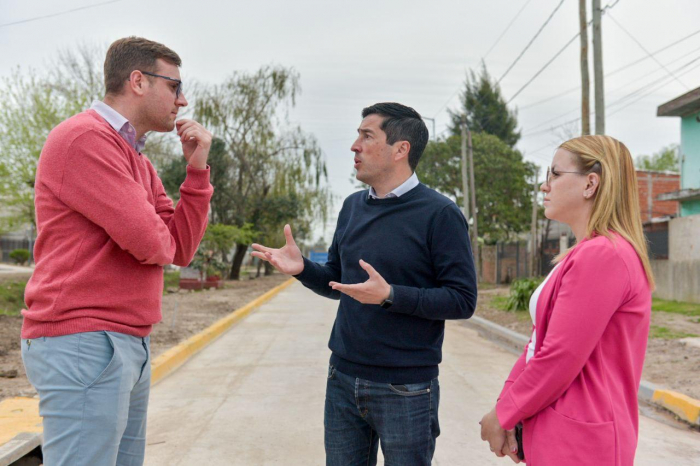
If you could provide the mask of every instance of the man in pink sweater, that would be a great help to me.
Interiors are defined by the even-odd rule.
[[[189,265],[206,228],[212,189],[207,161],[212,135],[197,122],[185,119],[175,122],[179,108],[187,106],[179,74],[180,57],[164,45],[141,38],[131,37],[115,41],[109,48],[104,65],[106,94],[103,102],[95,101],[90,109],[61,122],[49,135],[40,157],[35,181],[35,199],[38,235],[34,251],[37,267],[26,288],[22,343],[22,354],[28,378],[38,391],[44,428],[43,455],[47,465],[139,465],[143,463],[150,375],[149,336],[153,325],[160,322],[164,264]],[[142,151],[148,131],[167,132],[176,128],[187,164],[187,177],[180,189],[181,198],[175,209],[151,163]]]

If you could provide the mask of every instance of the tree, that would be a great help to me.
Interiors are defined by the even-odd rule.
[[[218,85],[201,85],[195,95],[195,117],[210,129],[216,138],[210,151],[211,181],[215,191],[211,202],[213,222],[240,227],[249,222],[258,233],[257,241],[273,246],[281,246],[284,242],[282,228],[287,221],[292,224],[296,237],[302,239],[309,236],[313,219],[325,220],[332,200],[327,181],[325,159],[314,137],[305,133],[298,127],[289,127],[287,114],[300,90],[298,73],[282,67],[266,66],[254,73],[235,73]],[[171,194],[184,177],[184,163],[175,160],[164,170],[164,183]],[[240,273],[240,267],[251,242],[239,242],[232,260],[230,278],[237,279]]]
[[[465,87],[461,94],[461,106],[457,111],[449,111],[452,121],[451,128],[452,135],[461,135],[461,116],[466,113],[467,123],[472,133],[488,133],[497,137],[510,147],[514,147],[521,137],[521,133],[517,129],[517,112],[509,110],[501,93],[499,85],[491,79],[484,63],[478,77],[473,70],[469,71],[465,83]]]
[[[653,171],[667,171],[677,173],[679,172],[679,157],[680,147],[676,144],[672,144],[663,148],[651,156],[645,155],[638,156],[635,162],[637,169]]]
[[[532,185],[530,181],[534,175],[536,167],[532,164],[524,161],[521,154],[493,135],[482,133],[473,134],[473,152],[476,188],[477,216],[480,236],[489,244],[510,239],[512,235],[530,230],[532,202]],[[452,198],[461,206],[463,201],[461,170],[461,137],[453,136],[448,139],[429,143],[417,168],[418,177],[425,184]]]
[[[62,121],[88,108],[92,100],[101,98],[104,94],[104,83],[102,67],[103,48],[80,44],[76,49],[60,51],[48,67],[49,71],[41,73],[34,70],[15,69],[10,76],[0,80],[0,93],[3,97],[3,104],[0,108],[0,186],[0,205],[4,206],[0,219],[0,231],[14,229],[27,224],[35,224],[34,199],[34,183],[39,156],[50,131]],[[151,159],[170,158],[174,137],[170,135],[153,135],[148,138],[146,153],[152,152]]]

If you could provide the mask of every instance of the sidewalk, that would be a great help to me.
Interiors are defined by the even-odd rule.
[[[287,465],[320,465],[325,464],[323,446],[323,406],[329,352],[327,345],[338,302],[319,297],[296,283],[264,305],[158,385],[151,390],[146,462],[148,466],[201,464],[254,465],[276,464]],[[491,408],[515,357],[492,343],[479,337],[475,331],[458,322],[449,322],[447,328],[440,379],[441,385],[440,421],[442,433],[438,439],[434,465],[485,464],[503,465],[511,463],[494,457],[480,439],[478,421]],[[640,420],[640,438],[635,465],[644,466],[672,464],[676,466],[700,464],[700,433],[675,428],[642,416]]]

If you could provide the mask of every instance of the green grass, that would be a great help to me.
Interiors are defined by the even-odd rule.
[[[26,285],[26,280],[22,280],[18,281],[8,281],[0,283],[0,314],[5,315],[16,316],[20,315],[20,311],[24,306],[24,293]]]
[[[495,308],[502,311],[507,311],[508,309],[508,302],[509,298],[506,296],[494,296],[491,301],[491,305]]]
[[[680,332],[676,332],[665,327],[652,325],[650,329],[650,338],[671,339],[677,339],[689,337],[696,337],[699,335],[688,333]]]
[[[165,295],[167,288],[179,288],[180,272],[178,271],[171,271],[169,272],[165,272],[164,277],[164,288],[163,292]]]
[[[700,317],[700,304],[676,301],[672,301],[653,298],[652,301],[652,311],[665,312],[679,314],[689,316],[696,316]]]

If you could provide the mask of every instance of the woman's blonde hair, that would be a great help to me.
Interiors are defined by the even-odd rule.
[[[611,232],[616,232],[632,245],[642,262],[650,287],[654,289],[654,280],[648,255],[647,244],[643,231],[639,203],[637,177],[630,152],[624,144],[612,137],[601,135],[590,135],[574,138],[563,143],[559,147],[573,154],[579,169],[586,173],[598,173],[600,181],[594,201],[593,209],[587,226],[586,237],[589,238],[596,234],[611,238]],[[566,256],[568,249],[554,260],[558,262]]]

